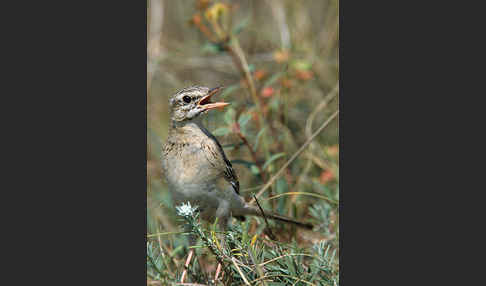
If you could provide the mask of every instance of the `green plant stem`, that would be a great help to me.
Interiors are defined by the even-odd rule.
[[[235,64],[239,69],[245,78],[247,82],[250,89],[250,93],[255,104],[256,104],[259,111],[262,111],[262,104],[261,100],[257,95],[256,89],[254,83],[246,58],[242,49],[239,43],[238,38],[234,36],[230,38],[230,43],[228,47],[228,50],[233,58]],[[259,114],[259,121],[263,121],[261,119],[262,114]]]
[[[257,116],[256,127],[258,131],[265,126],[265,121],[263,115],[263,104],[262,99],[258,97],[253,78],[249,69],[249,66],[244,53],[240,45],[237,37],[231,36],[227,48],[236,66],[244,76],[249,87],[251,96],[257,108]],[[268,142],[263,138],[262,143],[266,160],[270,154],[268,148]],[[262,174],[262,179],[265,181],[263,170],[260,166],[256,165],[260,168],[260,174]],[[273,201],[272,205],[272,209],[275,210],[276,205]],[[270,190],[270,194],[273,195],[273,190]],[[258,165],[258,160],[254,162]]]

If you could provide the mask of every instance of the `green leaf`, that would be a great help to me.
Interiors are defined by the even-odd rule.
[[[286,180],[283,178],[279,178],[276,183],[276,188],[277,194],[279,194],[286,193],[288,190],[288,186]]]
[[[278,111],[280,108],[280,102],[279,97],[273,97],[269,104],[270,109],[274,111]]]
[[[220,95],[218,95],[222,98],[225,98],[230,94],[241,87],[240,84],[235,84],[224,88]]]
[[[218,136],[223,136],[229,134],[231,130],[227,127],[221,127],[219,128],[218,128],[212,132],[213,135]]]
[[[183,250],[184,246],[182,245],[181,245],[177,247],[169,254],[170,257],[174,257],[177,253]]]
[[[286,263],[287,268],[292,276],[297,276],[296,269],[295,269],[293,260],[291,256],[288,256],[284,258],[284,260]]]
[[[230,144],[222,145],[223,149],[228,150],[233,150],[237,147],[243,146],[245,144],[242,142],[238,142],[240,143],[236,143]]]
[[[330,265],[332,265],[336,252],[336,248],[333,252],[332,256],[329,262]]]
[[[224,116],[224,120],[227,125],[232,125],[233,122],[234,124],[234,120],[236,112],[233,108],[229,108],[225,114]]]
[[[257,166],[256,165],[252,165],[250,169],[251,171],[254,175],[258,175],[260,172]]]
[[[264,170],[274,161],[279,158],[285,156],[286,153],[284,152],[280,153],[279,153],[271,156],[265,163],[262,168]]]
[[[219,52],[220,50],[220,48],[216,45],[212,43],[206,42],[201,48],[202,52],[211,54],[215,54]]]
[[[255,144],[253,147],[253,151],[256,152],[256,150],[257,150],[260,138],[264,132],[265,131],[265,127],[261,129],[258,133],[256,137]]]
[[[287,182],[284,177],[280,177],[276,182],[276,193],[279,194],[285,193],[288,192],[288,187]],[[286,212],[286,209],[287,197],[283,197],[278,200],[277,207],[278,212],[282,213]]]
[[[273,75],[264,83],[263,88],[267,87],[274,83],[275,82],[285,73],[282,72],[278,72],[280,73],[277,73]]]
[[[248,241],[248,229],[250,220],[246,220],[245,222],[242,222],[242,245],[246,245]]]
[[[234,35],[236,35],[240,33],[249,23],[251,19],[251,17],[247,17],[235,26],[232,31]]]
[[[246,113],[242,115],[241,114],[238,120],[238,122],[240,126],[240,128],[243,128],[248,122],[252,117],[250,114]]]
[[[298,70],[307,70],[311,69],[312,65],[312,64],[307,61],[303,60],[297,60],[292,63],[292,65],[293,67]]]

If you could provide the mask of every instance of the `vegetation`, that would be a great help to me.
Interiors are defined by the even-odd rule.
[[[196,254],[188,270],[186,285],[339,285],[339,197],[338,96],[338,1],[329,0],[317,1],[212,1],[208,0],[188,1],[149,0],[148,5],[148,70],[147,231],[147,283],[151,285],[178,285],[189,246],[181,225],[189,224],[191,231],[200,239],[195,248]],[[215,225],[209,225],[199,220],[197,212],[183,213],[177,212],[163,179],[160,163],[162,142],[166,141],[168,124],[167,95],[194,84],[212,87],[224,85],[226,89],[214,99],[223,99],[232,104],[220,112],[211,110],[205,117],[205,126],[217,136],[239,177],[242,195],[250,202],[257,198],[262,207],[316,225],[312,231],[268,220],[268,225],[262,218],[250,217],[244,222],[233,220],[229,231],[221,234]],[[222,278],[213,282],[218,261],[223,265]]]

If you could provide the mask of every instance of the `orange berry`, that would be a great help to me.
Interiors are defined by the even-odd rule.
[[[266,87],[261,91],[261,95],[264,97],[271,97],[274,93],[275,92],[273,88],[271,87]]]
[[[254,73],[254,77],[256,80],[260,80],[266,76],[266,72],[262,69],[258,70],[257,69]]]
[[[332,145],[334,146],[330,146],[327,148],[327,152],[329,156],[334,156],[338,155],[339,151],[339,146],[337,145]]]
[[[312,78],[313,76],[313,72],[308,70],[297,70],[296,77],[302,80],[308,80]]]
[[[201,22],[201,16],[199,14],[195,14],[192,18],[192,19],[191,23],[197,25],[199,25]]]
[[[321,184],[325,184],[334,178],[334,174],[330,171],[328,170],[326,170],[321,173],[320,177],[319,181],[320,179]]]
[[[279,63],[285,62],[288,61],[289,57],[289,53],[286,51],[275,51],[273,55],[275,61]]]

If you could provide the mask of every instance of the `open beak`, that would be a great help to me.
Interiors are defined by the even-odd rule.
[[[224,87],[220,86],[209,90],[208,95],[204,96],[198,103],[199,106],[207,110],[213,109],[216,108],[222,108],[230,104],[231,103],[221,102],[214,102],[214,103],[210,101],[212,96],[218,92]]]

